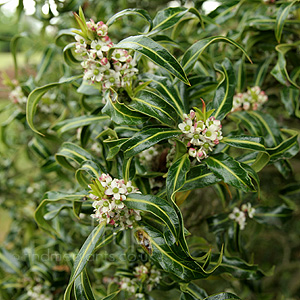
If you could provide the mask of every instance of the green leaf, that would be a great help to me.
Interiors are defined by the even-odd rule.
[[[136,51],[144,55],[156,64],[170,72],[173,75],[185,83],[189,85],[189,82],[186,75],[181,66],[175,58],[175,57],[170,54],[167,49],[163,47],[148,37],[142,35],[138,36],[132,36],[125,39],[121,41],[109,50],[109,56],[114,49],[131,49]]]
[[[144,74],[143,79],[148,80],[150,80],[149,86],[161,94],[161,95],[177,112],[179,116],[182,116],[184,112],[184,106],[182,101],[177,90],[169,79],[165,77],[161,76],[154,75],[149,73],[145,73],[147,74]]]
[[[239,93],[243,91],[245,84],[246,75],[245,73],[245,69],[244,54],[235,64],[235,68],[237,76],[236,83],[236,91]]]
[[[121,150],[124,150],[124,154],[125,160],[147,149],[161,141],[174,137],[181,134],[181,131],[168,128],[147,128],[142,130],[137,133],[125,143],[121,146]]]
[[[67,288],[66,289],[64,295],[64,300],[70,300],[71,290],[75,280],[81,273],[84,269],[94,251],[97,244],[104,233],[106,222],[103,222],[97,226],[91,233],[84,243],[76,257],[72,271]]]
[[[221,120],[231,111],[232,105],[233,97],[235,93],[235,86],[236,82],[235,79],[235,75],[233,67],[230,61],[226,58],[221,65],[217,64],[215,66],[216,70],[217,70],[222,74],[222,78],[216,90],[213,101],[208,107],[210,109],[215,109],[213,114],[216,119]]]
[[[15,77],[17,80],[18,76],[18,71],[17,54],[17,47],[20,39],[26,37],[27,37],[27,33],[23,32],[23,33],[18,34],[14,36],[11,40],[10,45],[10,50],[13,56],[15,72]]]
[[[261,152],[259,153],[255,153],[254,152],[255,156],[252,163],[251,161],[251,167],[255,172],[259,172],[260,171],[269,163],[270,159],[270,155],[266,152]],[[247,163],[249,162],[244,162]]]
[[[265,224],[274,225],[281,229],[282,224],[292,218],[292,216],[293,210],[288,207],[284,205],[280,205],[282,206],[268,207],[262,207],[262,206],[255,208],[254,220],[258,222],[258,223]]]
[[[180,191],[186,191],[201,188],[215,184],[221,181],[215,174],[208,169],[205,165],[202,164],[191,168],[189,172],[187,174],[186,180],[184,185],[181,189]]]
[[[166,182],[167,195],[168,199],[171,199],[174,203],[175,201],[175,195],[177,191],[178,191],[184,186],[187,172],[190,170],[190,162],[188,154],[183,155],[183,156],[173,163],[171,167],[169,168],[167,177]]]
[[[74,43],[71,43],[65,46],[63,50],[63,55],[65,63],[72,68],[76,69],[80,69],[82,68],[80,63],[82,62],[78,60],[77,60],[74,54],[73,55],[73,50],[75,45],[75,41]]]
[[[270,55],[270,57],[265,60],[261,62],[256,71],[255,77],[254,78],[254,82],[253,86],[257,86],[261,87],[263,83],[265,76],[267,75],[269,66],[274,57],[274,55]]]
[[[140,125],[144,123],[146,119],[145,116],[137,112],[132,110],[126,105],[118,101],[118,94],[112,89],[106,91],[105,96],[106,103],[101,112],[110,116],[113,122],[117,124],[128,125]]]
[[[252,183],[247,171],[242,167],[240,163],[224,153],[220,153],[215,155],[212,155],[204,160],[210,170],[218,177],[226,183],[244,191],[244,192],[253,191],[255,190]]]
[[[91,115],[87,116],[82,116],[74,118],[61,121],[53,126],[51,129],[55,130],[59,135],[63,133],[76,128],[101,122],[102,121],[108,120],[111,118],[108,116],[102,116]]]
[[[122,169],[123,177],[124,181],[127,182],[130,180],[133,180],[136,174],[135,163],[134,157],[131,157],[127,160],[123,160],[123,165]]]
[[[83,188],[87,188],[88,184],[90,184],[93,177],[94,178],[99,178],[102,173],[106,173],[105,169],[101,166],[93,161],[88,160],[84,160],[86,161],[83,161],[80,167],[80,168],[77,169],[75,175],[77,181]],[[88,174],[88,179],[84,174],[84,173]]]
[[[280,98],[284,105],[286,110],[290,116],[294,116],[294,115],[299,118],[300,118],[299,105],[299,90],[293,87],[284,87],[280,92]]]
[[[1,246],[0,257],[0,261],[1,261],[7,266],[5,267],[9,267],[9,273],[13,272],[14,273],[20,275],[18,276],[22,276],[21,266],[19,261],[17,260],[15,256],[10,253],[3,248]]]
[[[282,142],[281,133],[278,125],[276,121],[271,115],[263,113],[256,111],[252,111],[247,114],[244,115],[247,117],[250,115],[255,118],[256,123],[257,123],[260,128],[260,134],[256,134],[264,137],[265,145],[265,146],[270,147],[275,146]]]
[[[131,194],[129,194],[124,201],[124,203],[128,208],[132,209],[136,209],[147,212],[151,213],[165,223],[166,225],[172,233],[175,238],[177,237],[180,231],[180,226],[178,217],[176,212],[174,208],[165,200],[153,195]]]
[[[265,147],[264,146],[264,142],[262,137],[259,137],[242,135],[240,136],[236,136],[224,137],[221,141],[221,143],[224,143],[234,147],[256,151],[266,151]]]
[[[267,151],[270,156],[270,163],[272,163],[282,159],[287,159],[292,157],[296,155],[299,151],[299,145],[297,140],[298,138],[298,134],[287,139],[281,143],[277,146],[276,147],[267,149]]]
[[[130,106],[137,111],[146,115],[152,117],[156,119],[165,125],[169,125],[170,127],[174,126],[177,116],[172,106],[171,106],[162,98],[156,94],[150,91],[144,90],[133,97]]]
[[[221,293],[213,295],[212,295],[203,299],[204,300],[230,300],[237,299],[241,300],[242,299],[237,296],[231,293],[223,292],[225,293]]]
[[[55,39],[55,44],[60,47],[63,48],[70,43],[70,40],[73,41],[74,41],[74,36],[77,35],[73,32],[74,28],[71,28],[67,29],[63,29],[59,31],[58,32]],[[69,37],[70,37],[72,38],[69,39]]]
[[[43,134],[36,130],[34,125],[33,123],[33,119],[36,109],[38,103],[44,94],[52,88],[60,86],[60,85],[72,82],[82,77],[82,75],[78,76],[76,76],[68,78],[65,78],[59,82],[52,83],[41,87],[37,88],[30,93],[28,97],[26,109],[26,116],[27,122],[31,129],[35,132],[41,135],[43,135]]]
[[[165,271],[169,272],[186,281],[190,281],[194,279],[206,278],[208,275],[196,262],[191,259],[187,260],[183,260],[174,253],[171,248],[167,245],[165,240],[162,235],[158,230],[153,227],[148,226],[144,226],[136,229],[135,236],[138,242],[153,260],[160,264],[160,265]]]
[[[68,142],[64,142],[66,143],[63,143],[58,153],[56,153],[55,157],[58,163],[62,166],[73,171],[77,168],[73,167],[75,162],[75,165],[81,165],[84,161],[89,160],[93,161],[95,160],[93,156],[88,152],[82,148],[75,144]],[[73,162],[73,164],[70,163]]]
[[[191,297],[192,295],[192,300],[197,299],[202,299],[208,296],[205,290],[204,290],[195,284],[193,283],[189,283],[188,285],[184,284],[181,284],[180,287],[181,291],[190,295]]]
[[[223,256],[222,262],[216,270],[214,274],[214,275],[218,275],[223,273],[227,273],[234,277],[234,278],[245,279],[249,280],[260,279],[265,276],[261,270],[260,269],[259,270],[257,265],[247,263],[241,259],[235,257],[231,257]],[[214,254],[213,257],[215,256]]]
[[[50,222],[47,221],[44,216],[48,213],[47,208],[47,204],[63,200],[72,201],[76,201],[81,200],[86,198],[87,194],[86,192],[71,193],[51,192],[47,192],[44,196],[41,203],[40,204],[36,210],[35,213],[34,217],[36,222],[40,228],[41,228],[49,234],[53,236],[60,237],[60,234],[51,226]]]
[[[28,144],[28,146],[39,158],[44,159],[49,158],[47,157],[51,156],[51,152],[49,151],[48,147],[44,142],[43,140],[37,137],[34,137]]]
[[[115,292],[114,292],[101,299],[102,300],[112,300],[113,299],[119,294],[120,290]]]
[[[300,89],[300,87],[295,81],[291,79],[289,74],[287,70],[287,65],[285,57],[286,53],[292,49],[295,48],[299,47],[300,43],[300,41],[296,41],[298,42],[287,44],[281,44],[276,46],[275,48],[278,53],[278,59],[276,64],[272,70],[271,73],[278,81],[284,85],[289,86],[289,82],[291,84],[298,89]]]
[[[35,78],[35,81],[39,81],[42,77],[50,65],[51,62],[54,55],[55,49],[54,45],[49,45],[51,46],[48,46],[43,55],[43,57],[38,67],[38,72]]]
[[[241,50],[245,55],[251,63],[251,60],[244,49],[244,48],[234,41],[232,39],[220,36],[214,36],[216,37],[211,37],[203,39],[197,42],[190,47],[184,54],[181,63],[186,74],[188,74],[193,68],[200,55],[202,55],[203,51],[211,44],[220,41],[226,42],[231,44],[235,46]]]
[[[91,285],[85,268],[75,280],[74,285],[75,296],[77,300],[95,300],[95,298],[91,288]]]
[[[147,34],[154,34],[160,31],[162,31],[172,27],[176,25],[179,21],[187,12],[191,12],[195,14],[199,19],[203,26],[203,22],[201,16],[198,11],[194,8],[188,9],[189,8],[179,7],[170,7],[165,9],[158,12],[153,20],[153,27],[151,31]]]
[[[115,140],[113,139],[109,139],[102,141],[109,147],[109,151],[108,154],[106,158],[107,160],[111,160],[117,155],[121,148],[124,143],[128,141],[128,138],[121,138],[123,139],[119,139]]]
[[[285,21],[289,14],[291,7],[297,2],[299,2],[299,0],[296,0],[290,3],[285,3],[281,5],[278,11],[276,20],[275,29],[275,36],[279,44],[280,42],[282,33]]]
[[[145,20],[148,24],[148,28],[144,31],[147,32],[152,28],[152,20],[150,16],[147,11],[143,9],[134,8],[130,8],[121,11],[112,16],[106,23],[107,26],[111,26],[117,19],[124,16],[133,15],[140,17]]]

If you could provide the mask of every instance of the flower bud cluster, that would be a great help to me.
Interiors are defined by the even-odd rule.
[[[132,228],[134,222],[141,220],[140,211],[132,209],[128,209],[125,205],[123,201],[126,200],[126,196],[130,193],[140,193],[137,188],[132,185],[131,181],[128,181],[126,185],[124,180],[117,179],[113,179],[107,174],[102,174],[99,179],[89,186],[92,190],[89,197],[94,200],[92,205],[94,208],[94,212],[91,216],[99,221],[99,223],[106,221],[107,224],[110,224],[116,227],[120,227],[123,229]]]
[[[27,102],[27,98],[24,94],[21,87],[19,86],[15,86],[15,88],[10,92],[9,97],[12,102],[18,104],[23,104]]]
[[[266,95],[264,91],[261,91],[260,87],[256,86],[254,87],[248,88],[247,92],[243,93],[239,93],[234,96],[233,100],[233,104],[232,111],[243,110],[248,110],[253,109],[251,110],[256,110],[260,109],[263,104],[268,100],[268,96]]]
[[[140,265],[135,267],[133,272],[134,278],[123,277],[120,282],[120,288],[132,294],[136,294],[136,298],[143,298],[144,294],[140,293],[136,293],[140,290],[139,287],[142,284],[146,292],[150,292],[160,283],[161,277],[161,273],[156,267],[152,265],[149,262],[144,265]]]
[[[195,111],[191,110],[189,114],[183,114],[183,122],[178,125],[179,129],[183,132],[182,141],[186,144],[188,148],[188,152],[190,156],[196,158],[200,162],[204,159],[208,157],[208,154],[213,151],[213,147],[218,144],[222,138],[222,126],[220,121],[211,116],[205,120],[200,119]]]
[[[53,299],[53,295],[46,291],[45,287],[41,284],[36,284],[36,285],[32,287],[27,291],[27,295],[30,299],[37,300],[51,300]]]
[[[228,217],[238,223],[241,230],[245,229],[246,221],[247,214],[249,218],[253,218],[253,217],[255,213],[255,208],[252,207],[250,203],[246,203],[248,204],[244,204],[241,206],[241,210],[237,207],[234,208],[232,212]]]
[[[130,84],[135,75],[139,71],[136,67],[135,69],[136,63],[128,51],[121,49],[114,49],[110,59],[108,56],[108,52],[110,48],[114,46],[114,45],[107,33],[108,27],[101,21],[96,23],[92,20],[86,23],[88,32],[87,36],[77,34],[75,37],[76,41],[75,45],[76,47],[75,52],[81,56],[82,60],[81,64],[84,70],[84,74],[83,79],[87,81],[91,84],[97,84],[95,85],[104,91],[111,87],[118,88],[125,87]]]

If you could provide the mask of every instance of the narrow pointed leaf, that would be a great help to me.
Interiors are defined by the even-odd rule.
[[[282,139],[280,130],[278,125],[276,121],[271,115],[262,113],[257,111],[252,111],[248,113],[257,120],[256,121],[259,125],[262,134],[258,134],[264,137],[265,145],[266,147],[270,147],[275,146],[282,142]],[[244,115],[247,116],[247,114]]]
[[[92,178],[98,178],[100,177],[102,173],[106,173],[105,169],[101,166],[95,162],[90,160],[86,160],[84,161],[83,161],[79,169],[76,170],[75,176],[77,181],[83,188],[87,188],[88,184],[90,184]],[[88,177],[85,175],[87,173]]]
[[[299,135],[295,135],[285,140],[276,147],[269,149],[267,149],[267,151],[270,156],[270,163],[272,163],[282,159],[287,159],[292,157],[296,155],[299,151],[299,145],[297,140]]]
[[[152,195],[131,194],[124,199],[124,203],[128,208],[133,209],[137,209],[143,211],[148,212],[154,215],[166,224],[166,225],[172,233],[174,237],[177,237],[180,230],[179,220],[176,212],[172,206],[165,200],[156,196]]]
[[[186,175],[187,173],[190,169],[190,164],[189,155],[185,154],[175,162],[172,165],[169,169],[166,182],[167,196],[167,197],[173,201],[175,201],[175,196],[176,192],[180,190],[183,186],[185,183]]]
[[[163,124],[171,126],[174,126],[177,116],[175,112],[171,106],[162,98],[156,94],[150,91],[144,90],[133,97],[131,102],[130,107],[134,108],[137,111],[151,117],[155,118]]]
[[[115,292],[114,292],[101,299],[102,300],[112,300],[113,299],[119,294],[120,290]]]
[[[296,0],[290,3],[283,3],[280,7],[278,11],[276,20],[275,29],[275,36],[279,44],[280,42],[284,24],[289,14],[290,10],[295,3],[299,2],[299,0]]]
[[[146,149],[147,149],[154,145],[163,140],[166,140],[173,137],[178,135],[181,134],[181,131],[168,128],[151,128],[149,129],[144,129],[137,133],[125,143],[121,146],[121,150],[125,151],[124,152],[124,155],[126,159],[139,153]]]
[[[210,170],[218,177],[228,184],[233,186],[246,192],[249,191],[254,191],[254,188],[250,178],[247,171],[242,167],[240,163],[235,160],[231,157],[223,153],[218,153],[220,154],[213,155],[204,160]]]
[[[148,37],[141,35],[139,36],[132,36],[125,39],[121,41],[109,50],[110,54],[114,49],[129,49],[134,50],[144,55],[156,64],[170,72],[173,75],[185,83],[189,85],[189,82],[186,75],[181,66],[175,58],[175,57],[170,54],[168,50]]]
[[[211,37],[203,39],[197,42],[190,47],[184,54],[181,63],[186,74],[188,74],[193,68],[195,64],[198,59],[209,45],[216,42],[223,41],[221,42],[226,42],[235,46],[241,50],[245,55],[251,63],[251,60],[244,49],[244,48],[234,41],[232,39],[220,36],[214,36],[216,37]]]
[[[102,222],[104,223],[99,224],[91,233],[81,248],[77,256],[76,257],[73,268],[68,285],[65,291],[64,296],[64,300],[69,300],[70,298],[72,287],[76,278],[79,276],[84,269],[95,249],[104,232],[105,228],[106,222]]]
[[[111,120],[117,124],[126,125],[139,125],[144,123],[146,119],[144,115],[132,110],[130,110],[128,106],[118,101],[118,96],[117,94],[113,89],[109,90],[105,93],[106,105],[102,108],[102,113],[109,115],[111,118]]]
[[[61,134],[70,130],[84,126],[89,125],[107,120],[111,119],[110,118],[109,116],[101,116],[91,115],[89,116],[82,116],[71,119],[64,120],[56,124],[51,128],[54,130],[59,134]]]
[[[296,81],[291,78],[288,72],[287,67],[287,63],[285,57],[286,53],[290,51],[291,49],[299,47],[300,43],[300,41],[297,41],[297,42],[289,44],[281,44],[276,46],[275,48],[278,53],[278,57],[277,62],[273,69],[272,69],[271,73],[278,81],[284,85],[289,86],[291,83],[295,88],[300,89],[300,87],[296,82]]]
[[[191,259],[182,261],[170,248],[166,243],[161,233],[152,227],[148,226],[143,226],[143,228],[139,228],[135,233],[136,238],[138,242],[153,260],[160,264],[163,269],[186,281],[190,281],[194,279],[206,278],[208,276],[205,272],[196,262]]]
[[[225,293],[223,293],[212,295],[203,299],[204,300],[232,300],[237,299],[241,300],[242,299],[237,296],[231,293],[223,292]]]
[[[28,97],[26,109],[26,116],[27,122],[31,129],[35,132],[41,135],[44,135],[38,131],[35,127],[33,123],[33,120],[37,105],[40,100],[44,94],[52,88],[57,87],[63,84],[70,83],[82,77],[82,75],[78,76],[76,76],[68,78],[63,79],[62,81],[53,83],[37,88],[30,93]]]
[[[64,142],[66,143],[63,143],[58,153],[56,153],[55,157],[58,163],[62,166],[70,170],[74,171],[75,167],[74,165],[79,166],[85,161],[87,160],[91,160],[91,161],[95,160],[93,156],[88,152],[82,148],[75,144],[68,142]],[[74,164],[70,164],[72,163],[70,162],[74,163]]]
[[[248,150],[259,151],[266,151],[265,147],[264,146],[263,138],[259,137],[242,135],[243,136],[239,136],[225,137],[221,140],[221,142],[237,148],[248,149]]]
[[[186,180],[184,185],[181,189],[181,191],[186,191],[194,189],[203,188],[217,183],[221,181],[213,172],[208,169],[206,165],[201,165],[193,167],[192,167],[188,173],[187,174]]]
[[[93,294],[91,286],[86,270],[84,269],[79,276],[75,279],[74,286],[75,296],[77,300],[95,300],[94,294]]]
[[[232,105],[233,97],[235,93],[235,83],[236,85],[234,70],[232,65],[230,61],[226,58],[221,65],[216,64],[215,68],[221,73],[223,77],[221,81],[216,90],[213,101],[208,107],[215,110],[213,114],[216,119],[221,120],[231,111]]]
[[[125,16],[134,15],[132,16],[137,16],[145,20],[148,24],[148,28],[146,31],[146,32],[150,30],[152,27],[152,21],[151,17],[147,11],[143,9],[134,8],[130,8],[121,11],[112,16],[106,23],[107,26],[111,26],[117,19],[122,17]]]
[[[269,66],[274,57],[274,55],[271,55],[270,57],[261,63],[258,67],[256,71],[254,83],[253,85],[256,86],[262,86],[264,79],[267,74]]]
[[[258,222],[258,223],[265,224],[274,225],[280,228],[283,224],[285,222],[289,220],[292,216],[293,210],[288,207],[285,205],[280,205],[282,206],[268,207],[257,207],[255,211],[254,218],[254,220]]]
[[[170,7],[165,9],[158,12],[153,20],[153,27],[151,31],[147,34],[154,34],[160,31],[162,31],[172,27],[176,25],[180,20],[187,12],[191,12],[195,14],[199,19],[202,25],[203,23],[201,16],[197,10],[195,9],[190,9],[182,7]]]
[[[34,215],[36,223],[38,224],[38,226],[48,233],[48,234],[59,237],[59,234],[44,217],[48,212],[46,208],[47,204],[50,203],[54,203],[62,200],[71,201],[75,201],[82,200],[86,198],[87,194],[84,190],[83,192],[73,193],[48,192],[45,194],[42,201],[36,210]]]
[[[182,101],[177,90],[168,78],[161,76],[154,75],[149,73],[145,73],[147,74],[144,74],[143,79],[148,80],[150,80],[149,86],[151,87],[161,94],[164,99],[176,110],[179,116],[182,116],[184,112],[184,106]]]

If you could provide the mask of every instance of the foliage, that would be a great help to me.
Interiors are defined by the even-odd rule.
[[[112,3],[65,1],[47,13],[39,13],[41,4],[37,2],[37,12],[34,18],[43,24],[40,31],[19,32],[11,40],[11,51],[14,58],[15,78],[4,75],[11,103],[0,109],[5,121],[1,123],[1,152],[3,158],[0,174],[3,209],[10,211],[13,222],[0,253],[0,292],[3,299],[280,299],[299,299],[300,285],[292,279],[297,277],[297,270],[291,274],[290,269],[298,265],[297,255],[299,248],[297,220],[299,209],[297,197],[299,193],[299,149],[297,124],[299,120],[299,53],[297,37],[299,26],[298,1],[224,1],[209,14],[203,10],[204,1],[195,1],[192,7],[185,3],[180,7],[157,8],[152,2],[145,7],[135,5],[116,10]],[[18,50],[21,43],[31,54],[37,43],[43,55],[31,77],[18,64]],[[18,159],[14,159],[14,149],[22,146],[26,153],[27,166],[20,168]],[[56,35],[42,35],[52,26]],[[22,14],[21,0],[17,13]]]

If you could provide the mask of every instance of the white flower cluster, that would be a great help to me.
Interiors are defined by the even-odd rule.
[[[10,92],[9,97],[12,101],[14,103],[23,104],[27,102],[27,98],[24,94],[21,87],[19,86],[17,86]]]
[[[261,91],[260,87],[256,86],[254,87],[248,88],[247,92],[243,93],[239,93],[234,96],[233,100],[233,104],[232,111],[241,110],[248,110],[252,109],[253,110],[257,110],[268,100],[268,96],[266,95],[264,91]]]
[[[113,179],[107,174],[103,174],[99,177],[99,181],[103,189],[103,195],[96,195],[91,193],[89,196],[91,199],[95,200],[92,205],[94,208],[94,212],[91,216],[99,221],[99,223],[104,221],[108,224],[114,225],[116,227],[120,226],[123,229],[132,228],[135,221],[141,220],[140,211],[132,209],[128,209],[123,202],[126,198],[129,193],[140,193],[137,188],[132,185],[131,181],[128,181],[126,185],[124,181],[125,180]],[[92,184],[88,187],[92,188]]]
[[[158,155],[158,153],[157,149],[153,146],[145,150],[140,153],[139,154],[139,159],[141,163],[149,164],[150,163],[153,161],[154,157]]]
[[[103,91],[111,87],[119,88],[127,86],[131,82],[138,70],[136,67],[136,62],[128,52],[128,51],[121,49],[116,49],[113,51],[110,59],[108,59],[108,50],[114,45],[113,43],[107,34],[108,26],[101,21],[96,23],[92,20],[86,23],[92,37],[91,40],[80,35],[75,35],[76,43],[75,42],[76,48],[75,52],[81,55],[83,61],[81,64],[84,69],[84,75],[83,79],[87,81],[91,84],[95,84]]]
[[[157,286],[160,282],[161,278],[161,274],[159,270],[154,266],[149,263],[144,264],[146,265],[140,265],[134,268],[133,274],[135,277],[133,278],[123,277],[120,282],[120,288],[132,294],[135,294],[136,298],[143,298],[144,294],[141,293],[136,293],[139,289],[139,285],[142,283],[145,288],[146,292],[151,292],[155,286]]]
[[[190,156],[196,158],[200,162],[204,159],[208,157],[208,153],[213,151],[213,147],[218,144],[222,138],[222,127],[221,122],[213,117],[209,117],[206,121],[201,120],[197,120],[196,112],[191,109],[189,114],[183,114],[183,122],[178,125],[183,134],[182,139],[185,143],[189,149],[188,152]]]
[[[245,228],[246,222],[246,216],[248,215],[249,218],[253,218],[253,217],[255,213],[255,208],[252,207],[250,203],[246,203],[248,204],[244,204],[241,206],[241,210],[237,207],[234,208],[233,211],[229,216],[229,218],[233,220],[239,224],[241,230],[243,230]]]
[[[53,300],[53,295],[48,292],[46,292],[43,285],[42,284],[38,284],[34,286],[27,291],[27,296],[34,300]]]

